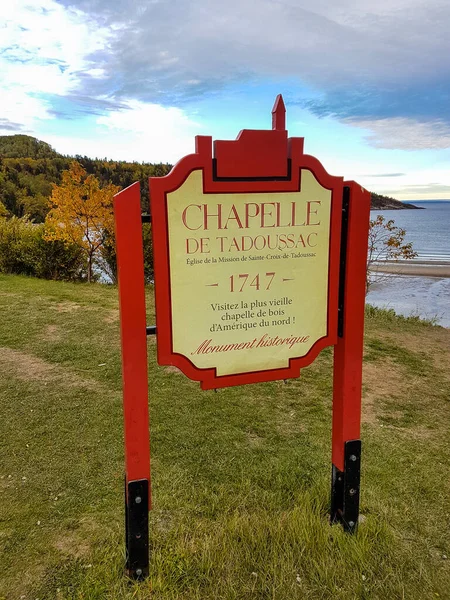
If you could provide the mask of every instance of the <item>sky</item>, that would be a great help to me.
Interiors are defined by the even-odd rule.
[[[355,180],[370,190],[405,200],[450,198],[450,2],[445,0],[184,0],[3,0],[0,4],[0,135],[29,134],[45,141],[64,154],[137,161],[173,163],[194,150],[194,135],[212,135],[214,139],[234,139],[241,129],[270,129],[271,111],[276,95],[282,93],[287,109],[286,122],[290,136],[305,137],[305,152],[318,158],[330,174]]]

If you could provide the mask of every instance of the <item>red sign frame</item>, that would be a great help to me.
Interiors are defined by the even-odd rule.
[[[155,266],[155,286],[158,350],[158,363],[177,366],[194,380],[200,380],[204,389],[229,386],[298,376],[301,368],[311,363],[325,346],[334,345],[333,374],[332,461],[331,522],[340,522],[348,532],[356,532],[359,510],[361,396],[366,267],[371,194],[354,182],[329,175],[316,158],[303,154],[303,138],[287,138],[284,104],[280,95],[273,108],[273,131],[242,131],[236,141],[216,141],[213,149],[211,136],[196,137],[196,152],[182,159],[166,177],[150,179]],[[170,268],[167,223],[167,194],[177,189],[195,169],[203,172],[203,193],[297,192],[301,187],[300,170],[310,170],[322,186],[332,191],[329,257],[327,334],[316,342],[305,357],[291,359],[288,368],[217,377],[214,369],[197,369],[186,357],[173,353],[170,299]],[[120,308],[125,442],[127,571],[132,578],[140,579],[148,575],[148,511],[151,507],[148,399],[148,379],[144,274],[139,184],[134,184],[115,196],[114,204]]]
[[[156,321],[158,333],[158,364],[177,366],[189,378],[201,382],[202,390],[297,377],[301,368],[311,364],[323,348],[337,344],[338,299],[343,178],[329,175],[317,158],[303,154],[303,138],[288,138],[286,130],[277,128],[271,131],[242,130],[236,141],[215,141],[213,150],[212,138],[208,136],[196,136],[196,153],[185,157],[164,177],[150,179],[155,282]],[[323,187],[332,191],[329,255],[327,334],[317,341],[305,356],[290,359],[288,367],[229,375],[217,376],[215,368],[203,369],[197,368],[186,356],[173,352],[169,246],[167,198],[168,194],[178,189],[195,169],[203,172],[203,194],[226,194],[229,199],[233,193],[278,192],[297,192],[301,190],[301,170],[310,170]],[[277,113],[284,112],[284,105],[277,103],[274,109],[275,116],[274,121],[277,126]]]

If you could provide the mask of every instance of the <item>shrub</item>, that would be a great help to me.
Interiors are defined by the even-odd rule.
[[[41,278],[57,280],[74,281],[87,281],[87,263],[86,258],[82,250],[76,244],[68,244],[58,240],[47,241],[43,236],[45,225],[40,225],[35,247],[36,251],[33,263],[34,267],[34,275]]]
[[[104,242],[99,251],[99,256],[97,259],[96,266],[110,279],[112,283],[117,283],[117,268],[116,255],[115,236],[108,231]],[[153,253],[151,225],[146,223],[142,226],[144,260],[144,278],[146,283],[152,283],[154,278]]]
[[[9,219],[0,218],[0,272],[30,275],[47,279],[78,280],[86,279],[86,262],[80,249],[73,244],[66,244],[60,241],[46,241],[44,237],[45,231],[45,224],[35,224],[26,217],[19,218],[15,216]]]
[[[33,247],[36,237],[34,226],[27,218],[19,218],[14,216],[10,219],[0,218],[0,271],[4,273],[33,274]]]

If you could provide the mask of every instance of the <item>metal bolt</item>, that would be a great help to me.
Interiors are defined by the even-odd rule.
[[[135,572],[137,576],[141,576],[142,574],[142,569],[138,568]]]
[[[139,496],[138,495],[135,499],[135,501],[138,505],[139,504],[142,502],[142,498]]]
[[[348,525],[351,527],[352,527],[356,524],[352,521],[349,521]]]
[[[355,495],[357,491],[357,490],[353,488],[352,489],[351,488],[349,492],[350,494],[351,495]]]
[[[357,459],[356,455],[352,454],[353,455],[349,455],[351,456],[349,457],[352,462],[355,462]]]
[[[336,479],[338,479],[338,481],[342,481],[342,477],[340,476]]]
[[[140,539],[142,537],[140,533],[137,533],[136,535],[136,539]]]

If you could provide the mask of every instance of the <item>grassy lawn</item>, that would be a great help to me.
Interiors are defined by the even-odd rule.
[[[327,350],[295,380],[205,392],[175,370],[155,365],[155,339],[149,339],[150,404],[154,511],[150,515],[151,577],[139,585],[124,580],[123,467],[121,384],[117,291],[114,287],[67,284],[14,276],[0,276],[0,493],[0,599],[245,599],[450,599],[450,330],[370,309],[367,316],[363,403],[361,521],[357,536],[349,536],[328,524],[331,430],[331,349]],[[149,324],[154,322],[152,292],[148,293]]]

